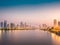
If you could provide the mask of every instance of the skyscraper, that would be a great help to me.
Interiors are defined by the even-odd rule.
[[[60,26],[60,21],[58,21],[58,26]]]
[[[7,24],[7,29],[11,28],[9,26],[11,25]]]
[[[57,24],[57,20],[55,18],[54,20],[54,26],[58,25]]]
[[[24,28],[24,25],[22,21],[20,24],[21,29],[22,28]]]
[[[7,22],[8,21],[4,20],[4,27],[6,30],[7,26]]]
[[[3,22],[0,23],[1,28],[3,28]]]
[[[13,29],[15,28],[15,24],[14,23],[10,23],[10,28]]]

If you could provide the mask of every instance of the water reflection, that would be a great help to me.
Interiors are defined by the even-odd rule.
[[[1,41],[1,29],[0,31],[0,43]]]
[[[53,33],[50,35],[52,35],[52,39],[53,45],[60,45],[60,36],[57,35]]]
[[[13,45],[22,44],[34,44],[38,45],[36,44],[45,45],[52,45],[51,33],[47,32],[48,31],[35,30],[15,30],[3,31],[5,30],[1,31],[0,29],[0,41],[3,41],[1,42],[0,43],[2,45],[3,43],[3,45],[7,44],[5,45],[11,44],[11,45],[15,44]]]

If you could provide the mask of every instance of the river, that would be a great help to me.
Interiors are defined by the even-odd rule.
[[[0,45],[28,45],[26,44],[31,45],[39,45],[37,44],[42,45],[60,45],[60,36],[57,35],[53,33],[47,31],[39,30],[5,30],[7,31],[3,30],[0,30]]]

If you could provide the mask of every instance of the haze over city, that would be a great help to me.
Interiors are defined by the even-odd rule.
[[[0,1],[0,21],[7,20],[9,22],[13,22],[17,23],[21,21],[30,23],[41,24],[45,23],[49,25],[52,25],[53,19],[55,19],[60,20],[60,1],[56,0],[58,1],[50,0],[49,1],[47,0],[43,1],[45,0],[40,1],[38,0],[36,3],[36,0],[35,1],[31,0],[31,3],[30,0],[29,1],[23,0],[25,1],[20,0],[22,1],[15,1],[17,0],[13,1],[11,0],[10,2],[8,1]],[[1,5],[2,3],[2,7]],[[18,5],[18,3],[19,3],[19,4]]]
[[[0,45],[39,45],[37,44],[42,45],[60,45],[60,0],[0,0]]]

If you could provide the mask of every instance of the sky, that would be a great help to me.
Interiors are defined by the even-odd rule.
[[[60,20],[60,0],[0,0],[0,21],[7,20],[9,22],[13,22],[17,23],[21,21],[26,22],[32,23],[41,24],[45,23],[49,25],[52,25],[54,19]]]

